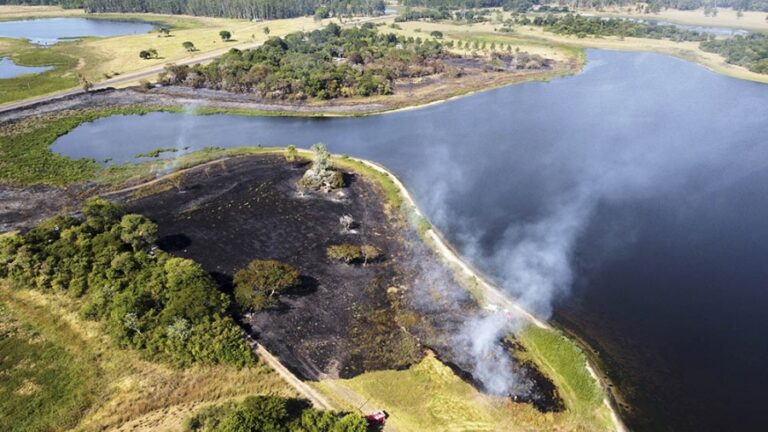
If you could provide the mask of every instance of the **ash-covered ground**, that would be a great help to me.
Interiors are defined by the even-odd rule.
[[[280,305],[274,310],[242,316],[244,325],[289,368],[305,379],[352,377],[366,371],[407,368],[421,359],[426,349],[432,350],[466,380],[485,390],[481,380],[472,373],[477,369],[458,335],[469,318],[483,315],[465,289],[459,287],[447,272],[399,218],[387,213],[377,184],[350,173],[345,173],[347,187],[329,194],[301,192],[296,183],[307,168],[304,164],[290,164],[277,155],[230,159],[186,174],[184,187],[125,202],[130,211],[146,215],[159,225],[160,247],[178,255],[196,260],[215,276],[226,290],[231,290],[233,274],[253,259],[275,259],[295,266],[302,274],[302,286],[280,297]],[[509,396],[516,400],[533,403],[540,411],[559,411],[564,409],[552,383],[532,366],[510,361],[519,382]],[[326,255],[327,246],[344,243],[373,245],[383,252],[383,258],[367,265],[347,265],[329,260]],[[351,215],[356,222],[353,233],[345,231],[338,220],[345,215]]]

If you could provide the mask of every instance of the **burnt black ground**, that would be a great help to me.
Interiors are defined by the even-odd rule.
[[[302,286],[280,297],[280,305],[274,310],[256,313],[243,317],[244,326],[290,369],[302,378],[314,380],[329,377],[352,377],[366,371],[407,368],[422,358],[425,347],[430,347],[465,379],[483,389],[467,370],[472,370],[471,361],[464,356],[453,338],[469,313],[477,313],[477,307],[465,290],[457,286],[450,275],[400,220],[387,213],[377,186],[366,179],[345,172],[347,188],[330,194],[303,194],[295,185],[308,166],[287,163],[279,155],[230,159],[187,174],[182,190],[172,189],[125,203],[130,211],[143,214],[159,224],[160,248],[181,256],[196,260],[215,276],[225,290],[231,290],[233,274],[253,259],[275,259],[295,266],[302,273]],[[560,411],[562,404],[551,383],[530,365],[517,365],[518,372],[531,381],[531,391],[512,399],[532,403],[541,411]],[[348,265],[330,261],[326,256],[327,246],[340,243],[371,244],[383,251],[383,259],[367,265]],[[350,214],[357,223],[355,233],[343,232],[338,218]]]

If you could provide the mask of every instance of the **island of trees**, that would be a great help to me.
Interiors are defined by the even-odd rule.
[[[300,100],[309,98],[324,99],[357,96],[386,95],[392,93],[393,82],[398,79],[425,76],[443,72],[447,65],[440,60],[448,55],[442,44],[432,39],[408,38],[395,35],[378,33],[372,24],[345,30],[333,22],[320,31],[294,33],[283,38],[274,37],[258,48],[246,50],[233,49],[207,65],[183,66],[169,65],[159,79],[162,84],[218,89],[244,93],[257,93],[267,99]]]

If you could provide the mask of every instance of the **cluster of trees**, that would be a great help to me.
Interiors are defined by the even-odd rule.
[[[330,155],[325,144],[317,143],[311,147],[313,154],[312,164],[299,181],[301,187],[327,192],[331,190],[340,188],[344,186],[344,181],[343,174],[331,167]]]
[[[739,65],[748,68],[749,70],[757,73],[768,74],[768,35],[760,33],[752,33],[743,36],[739,35],[724,39],[717,39],[704,42],[701,43],[701,48],[706,51],[717,53],[723,55],[728,63]]]
[[[175,14],[184,14],[206,16],[253,19],[275,19],[311,15],[315,13],[317,9],[321,7],[328,11],[329,15],[338,16],[363,15],[371,15],[384,14],[385,4],[383,0],[79,0],[84,8],[89,12],[141,12]]]
[[[590,35],[597,36],[608,36],[631,37],[659,39],[666,39],[676,41],[704,41],[710,38],[706,33],[682,29],[672,25],[660,25],[653,23],[647,23],[619,18],[586,17],[576,14],[570,14],[559,16],[549,14],[545,16],[537,16],[532,20],[524,15],[515,19],[516,24],[542,26],[555,33],[583,37]]]
[[[366,432],[368,428],[367,421],[358,414],[315,410],[306,401],[273,396],[252,396],[237,404],[219,405],[205,408],[187,421],[186,430],[190,432],[244,432],[253,431],[286,432]]]
[[[372,24],[342,30],[337,24],[333,23],[321,30],[294,33],[282,38],[272,37],[263,45],[257,48],[243,51],[234,49],[207,65],[183,66],[169,65],[160,76],[160,82],[166,85],[181,85],[199,88],[203,87],[244,93],[248,92],[257,93],[267,99],[301,100],[309,98],[330,99],[342,97],[384,95],[392,93],[393,82],[400,78],[424,76],[442,72],[446,64],[440,60],[447,54],[438,41],[401,37],[391,33],[387,34],[378,33]]]
[[[211,276],[195,261],[174,257],[155,248],[157,226],[141,215],[127,213],[120,207],[97,197],[86,202],[82,210],[82,218],[59,216],[46,221],[24,234],[0,238],[0,278],[6,278],[14,288],[34,288],[51,292],[63,292],[79,300],[81,314],[84,318],[103,321],[110,335],[122,346],[139,349],[152,358],[168,361],[181,366],[193,363],[246,365],[253,361],[253,355],[244,337],[244,333],[227,314],[230,298],[220,291]]]

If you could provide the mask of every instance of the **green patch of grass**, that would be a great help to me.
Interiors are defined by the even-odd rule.
[[[519,357],[525,357],[535,363],[540,370],[553,380],[565,402],[568,410],[585,419],[597,419],[609,426],[610,422],[609,414],[603,402],[603,392],[594,378],[586,368],[587,359],[583,351],[574,343],[557,330],[545,329],[530,325],[518,334],[518,339],[528,351],[521,353]]]
[[[59,117],[43,117],[7,127],[0,132],[0,183],[22,186],[44,184],[60,186],[93,179],[101,169],[94,159],[82,159],[74,160],[51,151],[50,146],[57,138],[67,133],[79,125],[103,117],[120,114],[142,114],[161,109],[149,107],[123,107],[115,108],[91,110],[66,114]],[[104,145],[110,145],[107,141]]]
[[[0,303],[0,383],[0,394],[4,395],[0,408],[0,424],[5,431],[33,431],[64,430],[73,427],[92,401],[96,384],[96,377],[88,362],[83,362],[60,345],[48,339],[31,324],[19,320],[7,307]]]
[[[377,182],[381,186],[387,200],[388,205],[393,209],[400,209],[403,205],[404,201],[399,189],[390,176],[375,169],[359,161],[341,157],[336,157],[332,160],[335,166],[353,170]]]
[[[31,74],[0,80],[0,103],[8,102],[54,92],[78,86],[79,79],[75,70],[78,64],[78,58],[64,52],[59,48],[54,49],[38,46],[23,40],[11,40],[3,39],[3,43],[0,49],[0,57],[9,57],[17,64],[23,66],[54,66],[51,70],[35,74]]]
[[[163,148],[159,148],[145,153],[141,153],[134,155],[134,158],[155,158],[159,157],[163,153],[167,153],[172,152],[174,153],[179,151],[179,149],[171,147],[165,147]]]

